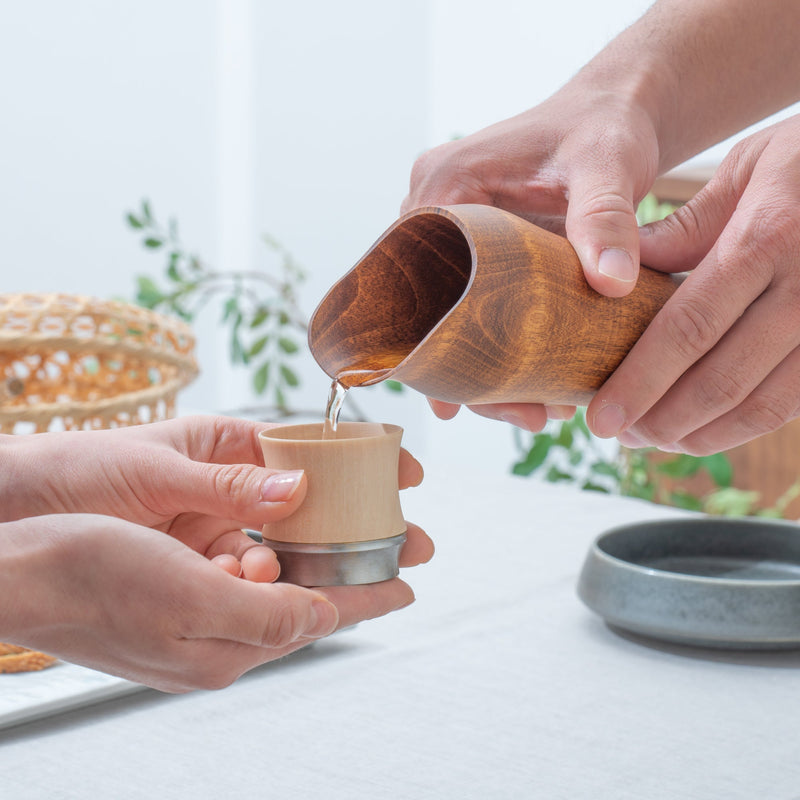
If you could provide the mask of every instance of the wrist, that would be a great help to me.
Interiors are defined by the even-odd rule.
[[[22,437],[4,433],[0,438],[0,461],[3,465],[0,475],[0,522],[7,522],[29,515],[24,512],[25,500],[26,471],[19,443]]]
[[[51,488],[56,473],[62,469],[62,461],[57,448],[53,447],[59,434],[46,433],[25,435],[0,435],[0,461],[3,465],[0,475],[0,523],[64,511],[54,500],[54,494]]]
[[[4,599],[0,606],[0,640],[23,646],[37,648],[36,640],[40,614],[48,604],[42,602],[41,591],[53,580],[52,563],[54,559],[54,547],[41,547],[42,529],[47,527],[46,517],[0,523],[0,590]]]
[[[675,124],[679,99],[677,73],[654,54],[643,54],[640,49],[629,53],[624,41],[616,40],[613,44],[585,66],[568,85],[569,90],[589,99],[593,115],[598,107],[613,111],[615,117],[638,133],[640,145],[654,149],[660,173],[682,161],[686,156],[679,154],[680,138]],[[630,56],[635,51],[635,60]]]

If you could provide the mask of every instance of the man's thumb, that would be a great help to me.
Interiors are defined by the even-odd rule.
[[[566,233],[582,264],[587,281],[597,292],[610,297],[621,297],[631,293],[636,283],[639,267],[639,243],[638,226],[632,197],[628,196],[621,190],[605,185],[601,192],[595,187],[583,188],[579,185],[571,187],[571,195],[566,218]]]

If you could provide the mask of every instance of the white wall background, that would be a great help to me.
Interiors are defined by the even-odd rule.
[[[521,0],[409,0],[392,4],[353,0],[288,3],[275,0],[140,0],[136,2],[33,0],[5,2],[0,30],[0,218],[2,291],[64,291],[133,298],[135,274],[160,275],[161,260],[144,250],[123,224],[123,214],[148,196],[158,214],[178,217],[184,244],[220,267],[260,267],[268,256],[258,238],[265,231],[279,239],[310,272],[302,300],[309,313],[331,283],[352,265],[396,217],[415,155],[443,140],[472,131],[531,106],[559,87],[596,51],[647,8],[650,0],[563,0],[558,4]],[[397,399],[380,388],[359,392],[358,401],[375,417],[405,424],[409,445],[422,457],[463,459],[467,437],[477,442],[468,453],[490,469],[507,469],[514,453],[507,427],[463,413],[449,424],[433,419],[421,397],[409,392]],[[230,409],[253,404],[246,375],[231,375],[216,313],[204,315],[197,327],[203,377],[182,396],[184,409]],[[322,412],[328,381],[308,358],[297,406]],[[718,161],[725,146],[710,154]]]

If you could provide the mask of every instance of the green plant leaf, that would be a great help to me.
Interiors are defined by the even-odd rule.
[[[164,301],[165,297],[153,280],[145,276],[137,276],[137,294],[136,299],[137,303],[147,308],[154,308]]]
[[[132,213],[129,212],[126,216],[126,219],[129,226],[134,229],[140,229],[144,228],[144,223],[140,220]]]
[[[618,465],[609,462],[599,461],[594,463],[590,466],[590,470],[595,474],[612,478],[616,481],[620,481],[620,471]]]
[[[177,302],[172,302],[170,306],[173,312],[186,321],[189,322],[193,321],[194,317],[194,314],[183,307]]]
[[[729,458],[725,453],[719,453],[706,456],[701,458],[703,465],[715,483],[719,487],[730,487],[733,477],[733,468]]]
[[[226,301],[223,307],[223,312],[222,321],[225,322],[234,314],[238,311],[238,301],[236,297],[229,297]]]
[[[575,431],[582,433],[588,441],[594,436],[589,429],[585,419],[585,411],[582,409],[578,409],[572,421]]]
[[[582,490],[593,491],[601,493],[610,494],[610,490],[606,487],[599,484],[594,483],[590,481],[587,481],[582,484],[581,488]]]
[[[270,366],[269,362],[265,362],[256,370],[253,376],[253,387],[256,393],[259,395],[263,394],[266,389],[268,383]]]
[[[626,496],[653,502],[655,498],[655,486],[651,485],[652,484],[642,485],[635,484],[628,487],[627,491],[625,492]]]
[[[548,470],[545,476],[545,480],[552,483],[563,482],[572,482],[574,479],[573,475],[564,471],[553,465],[551,465]]]
[[[553,441],[552,435],[546,433],[541,433],[534,436],[532,445],[523,459],[515,464],[512,468],[513,475],[528,476],[532,474],[542,466],[550,451]]]
[[[404,385],[400,382],[392,379],[388,379],[383,382],[383,384],[387,390],[397,393],[402,393],[405,389]]]
[[[725,487],[710,493],[705,499],[704,510],[708,513],[720,516],[735,517],[747,516],[753,513],[760,499],[759,491],[743,490],[731,487]]]
[[[689,477],[696,474],[703,465],[701,459],[696,457],[684,454],[679,454],[673,458],[656,464],[654,469],[659,473],[674,478],[678,478]]]
[[[280,364],[280,372],[286,384],[291,387],[297,387],[299,384],[299,378],[286,364]]]
[[[143,242],[144,246],[151,249],[157,249],[161,247],[165,242],[160,238],[154,237],[146,237]]]
[[[251,346],[249,350],[249,355],[251,358],[256,356],[260,354],[263,350],[269,340],[269,336],[264,336],[255,341]]]
[[[574,436],[571,427],[567,422],[563,422],[560,426],[557,434],[554,439],[556,444],[568,450],[573,446]]]
[[[296,342],[286,337],[279,337],[278,341],[278,345],[283,352],[287,354],[293,354],[298,352],[299,347]]]
[[[251,321],[250,325],[251,329],[256,328],[262,325],[268,319],[270,315],[270,311],[267,307],[261,306],[256,312]]]
[[[152,223],[153,217],[151,207],[149,202],[147,199],[143,199],[141,205],[142,216],[146,223]]]
[[[700,498],[682,490],[678,490],[670,494],[670,503],[679,508],[695,511],[702,511],[703,504]]]
[[[247,355],[245,350],[238,335],[234,329],[231,337],[230,346],[230,359],[233,364],[239,363],[244,364],[248,363]]]
[[[181,277],[178,271],[178,262],[181,255],[177,252],[172,252],[169,257],[167,275],[173,282],[181,282]]]

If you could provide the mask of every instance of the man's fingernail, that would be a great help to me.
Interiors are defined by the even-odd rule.
[[[566,420],[570,419],[574,416],[574,412],[571,407],[546,405],[545,408],[548,419],[553,420]]]
[[[623,408],[616,404],[610,403],[601,408],[594,420],[593,431],[596,435],[602,438],[610,438],[616,436],[624,426],[626,421],[626,416]]]
[[[629,431],[625,431],[618,434],[617,437],[619,443],[625,447],[632,449],[638,449],[650,446],[645,441]]]
[[[299,485],[304,473],[302,470],[293,470],[291,471],[280,472],[269,476],[264,482],[262,486],[261,495],[262,500],[268,502],[285,502],[291,499]]]
[[[637,275],[637,271],[630,255],[627,251],[617,248],[608,248],[601,251],[598,261],[598,272],[603,275],[624,282],[635,282]]]
[[[539,429],[534,428],[528,420],[522,415],[511,412],[504,412],[499,415],[499,419],[528,432],[535,432]]]
[[[319,638],[327,635],[333,632],[338,624],[339,618],[338,611],[333,603],[320,595],[313,599],[311,613],[308,626],[302,635],[306,637]]]
[[[681,454],[685,452],[681,446],[677,443],[669,443],[667,444],[658,445],[658,449],[664,452],[675,454]]]

